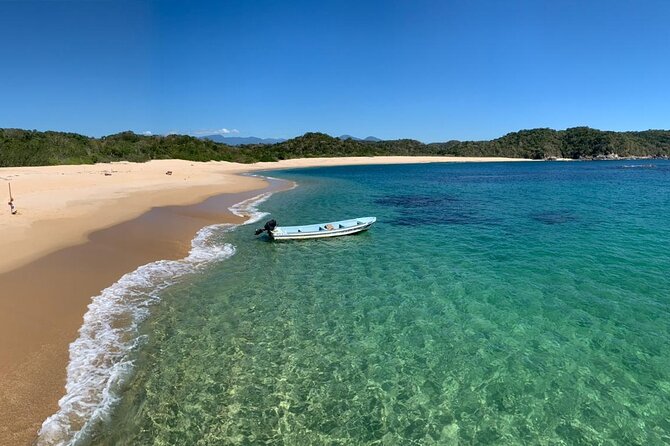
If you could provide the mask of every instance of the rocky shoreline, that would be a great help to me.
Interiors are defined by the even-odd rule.
[[[617,160],[621,161],[630,160],[670,160],[670,156],[620,156],[616,154],[607,154],[605,155],[600,155],[588,157],[583,156],[578,158],[567,158],[547,157],[542,160],[546,161],[606,161]]]

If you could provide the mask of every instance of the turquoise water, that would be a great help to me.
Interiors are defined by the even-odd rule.
[[[147,340],[137,354],[134,373],[123,388],[121,401],[93,439],[94,444],[214,445],[225,444],[400,444],[670,444],[670,161],[627,161],[623,162],[460,164],[343,167],[289,171],[271,174],[299,182],[299,188],[275,195],[260,206],[281,224],[297,224],[373,215],[379,223],[367,233],[339,239],[278,243],[253,238],[254,224],[220,236],[236,247],[236,254],[165,290],[141,329]]]

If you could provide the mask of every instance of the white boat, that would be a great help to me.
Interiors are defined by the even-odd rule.
[[[326,223],[296,226],[276,226],[276,222],[273,219],[266,223],[264,228],[256,231],[256,236],[263,232],[268,232],[271,239],[278,240],[287,240],[308,239],[334,237],[354,234],[365,231],[371,227],[376,221],[376,217],[363,217],[358,218]]]

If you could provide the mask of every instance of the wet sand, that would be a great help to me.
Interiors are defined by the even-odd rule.
[[[215,196],[195,205],[154,208],[135,219],[90,234],[86,243],[61,249],[16,269],[0,274],[0,287],[3,297],[0,302],[0,380],[0,445],[28,445],[34,440],[42,422],[57,410],[57,403],[64,393],[65,374],[69,358],[68,346],[76,337],[91,297],[115,282],[124,274],[154,260],[183,258],[188,254],[190,243],[197,231],[207,225],[219,223],[240,223],[246,220],[226,210],[231,206],[265,191],[278,189],[279,185],[275,184],[261,190]]]

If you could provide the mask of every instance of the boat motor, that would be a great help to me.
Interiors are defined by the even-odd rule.
[[[277,225],[276,221],[273,219],[265,223],[264,228],[257,229],[255,232],[256,237],[257,236],[267,231],[270,236],[272,234],[271,233],[275,228]]]

